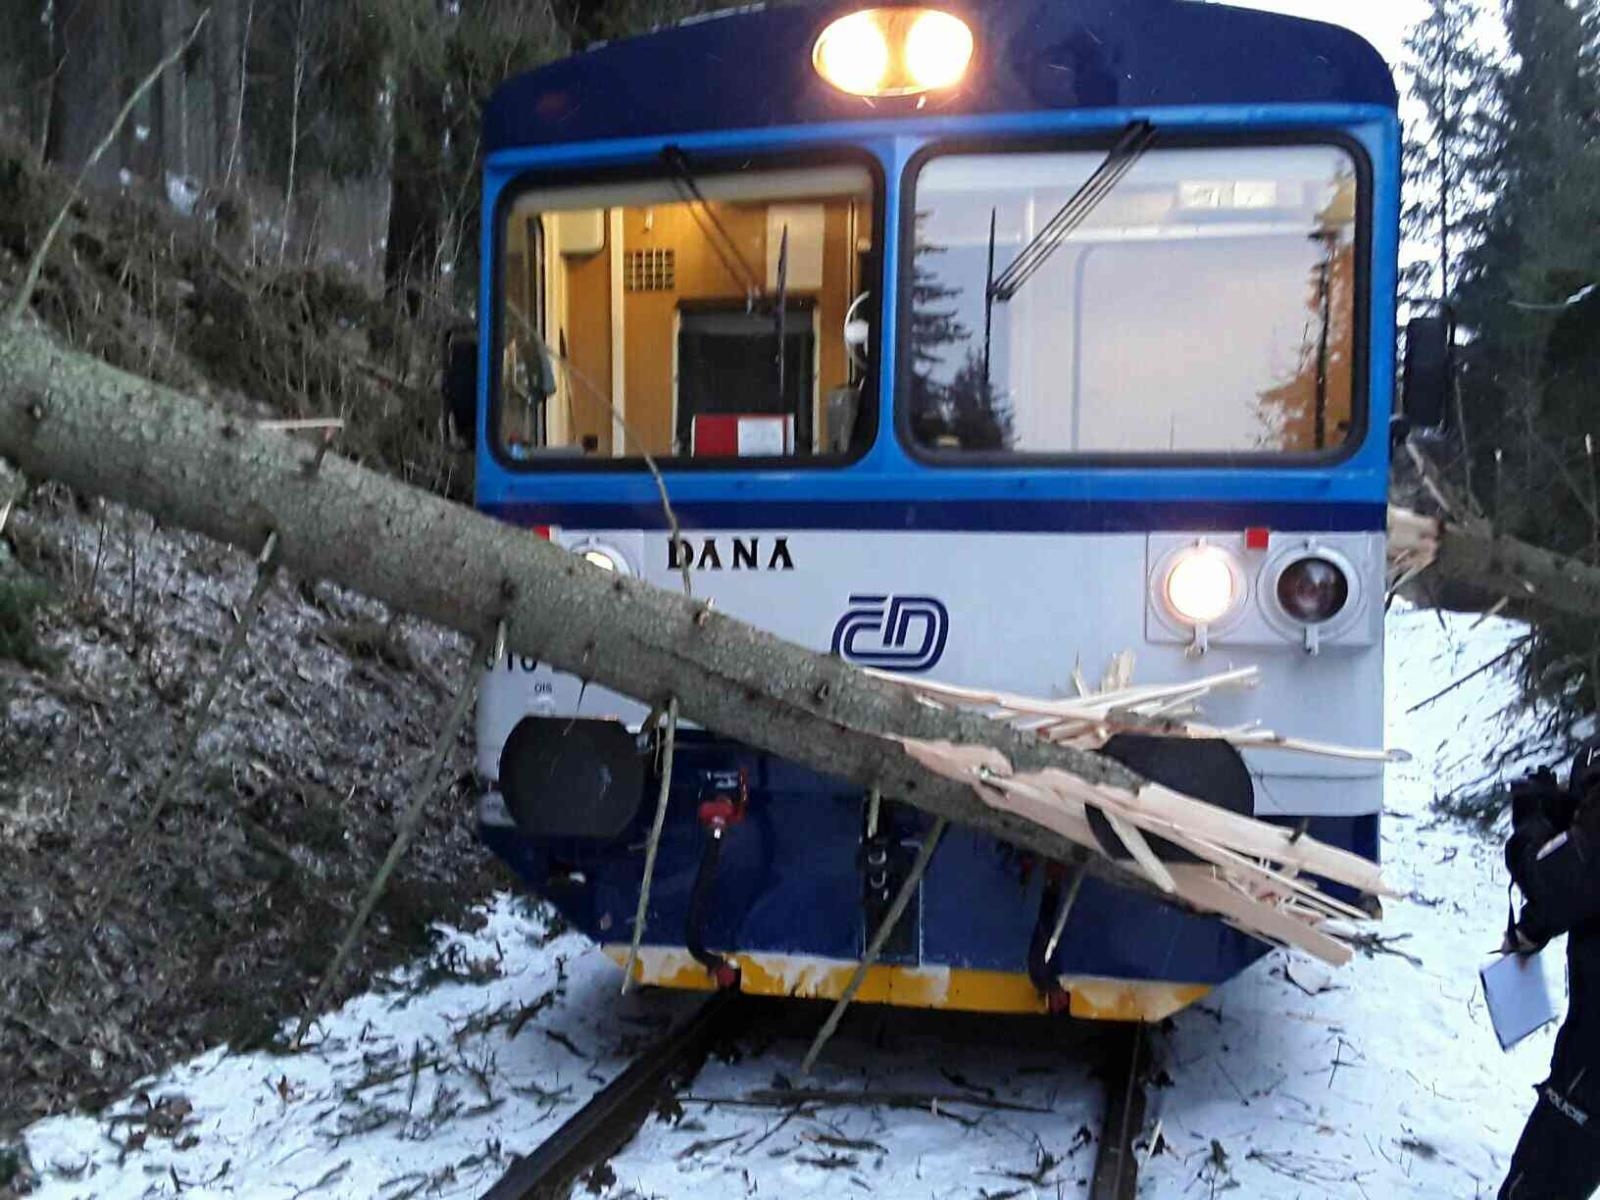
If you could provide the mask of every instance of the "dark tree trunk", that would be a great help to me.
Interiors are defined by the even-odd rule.
[[[72,171],[81,166],[113,121],[125,91],[119,94],[118,85],[123,73],[122,28],[119,0],[83,0],[64,6],[60,26],[61,45],[50,137],[46,147],[46,160]],[[101,184],[116,182],[123,164],[115,147],[99,161],[91,178]]]
[[[133,175],[157,192],[162,190],[165,176],[163,90],[173,86],[182,87],[183,73],[180,65],[162,76],[140,102],[122,131],[119,141],[120,158]],[[128,5],[120,13],[123,53],[117,88],[118,98],[130,95],[144,75],[160,61],[168,49],[161,41],[162,25],[139,6]]]
[[[444,98],[438,83],[413,67],[403,77],[394,115],[395,129],[384,274],[386,287],[391,296],[404,291],[409,312],[416,316],[419,293],[428,290],[427,282],[435,268],[445,213],[439,180],[439,166],[444,154]]]

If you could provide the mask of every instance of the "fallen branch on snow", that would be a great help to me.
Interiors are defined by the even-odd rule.
[[[1488,522],[1477,518],[1447,521],[1391,505],[1388,515],[1390,573],[1404,581],[1428,569],[1457,581],[1510,597],[1514,601],[1580,617],[1600,617],[1600,568],[1496,532]]]

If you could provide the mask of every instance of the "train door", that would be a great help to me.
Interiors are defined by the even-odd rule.
[[[772,422],[743,422],[744,439],[763,436],[783,439],[783,449],[811,445],[816,396],[814,362],[816,347],[812,301],[787,301],[780,313],[755,310],[744,304],[714,302],[684,307],[680,312],[677,337],[676,442],[697,454],[739,452],[740,415],[780,418]]]

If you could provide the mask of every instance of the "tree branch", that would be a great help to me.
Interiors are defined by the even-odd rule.
[[[1389,511],[1390,557],[1410,560],[1414,567],[1426,566],[1443,577],[1510,596],[1514,602],[1579,617],[1600,617],[1600,568],[1496,532],[1487,521],[1472,519],[1449,522],[1392,506]]]

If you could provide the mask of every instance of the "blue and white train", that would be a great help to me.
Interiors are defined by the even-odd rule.
[[[1137,682],[1174,682],[1253,662],[1260,687],[1209,701],[1207,720],[1368,747],[1382,743],[1385,504],[1395,389],[1394,336],[1400,152],[1394,84],[1379,54],[1346,29],[1185,0],[937,0],[929,6],[751,8],[607,45],[508,81],[485,112],[481,324],[467,418],[476,433],[478,506],[605,566],[675,590],[688,570],[697,596],[797,643],[912,676],[1048,697],[1131,651]],[[928,818],[742,744],[691,728],[680,733],[637,976],[651,985],[838,996],[906,871]],[[1048,962],[1039,951],[1049,873],[985,834],[952,828],[860,998],[901,1005],[1158,1021],[1243,969],[1267,947],[1222,924],[1091,879]],[[486,672],[478,717],[481,836],[528,884],[621,963],[627,955],[659,775],[644,705],[514,656]],[[1249,751],[1252,812],[1376,859],[1383,788],[1381,765]],[[613,761],[620,784],[603,797],[563,784],[580,752]],[[663,477],[682,535],[671,536],[651,464]]]

